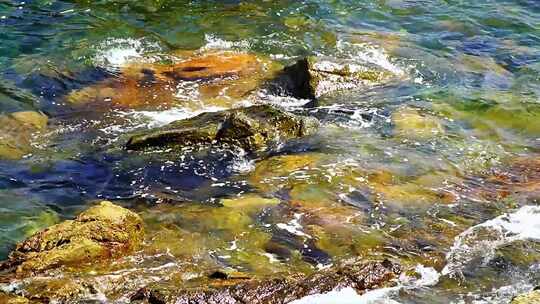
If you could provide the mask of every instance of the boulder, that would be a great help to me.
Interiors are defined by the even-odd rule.
[[[266,303],[283,304],[310,295],[329,292],[335,289],[350,287],[354,288],[358,293],[362,294],[370,290],[390,285],[392,280],[400,273],[400,266],[386,260],[381,262],[376,261],[364,262],[355,261],[347,263],[328,269],[319,271],[309,276],[301,275],[250,280],[230,285],[219,281],[213,284],[209,284],[205,289],[178,289],[161,286],[143,288],[131,297],[132,302],[137,303],[144,301],[151,303],[188,303],[192,304],[203,303],[226,303],[230,304],[243,303],[259,304]]]
[[[348,59],[341,59],[321,56],[319,57],[312,56],[299,60],[294,64],[285,68],[274,80],[268,83],[267,88],[272,94],[283,95],[288,95],[302,99],[316,99],[324,95],[335,92],[367,88],[386,83],[400,76],[375,64]]]
[[[9,259],[0,265],[0,269],[14,272],[18,277],[26,277],[30,274],[41,273],[54,268],[76,266],[90,262],[95,263],[101,260],[113,258],[128,254],[137,249],[142,242],[144,232],[141,218],[135,213],[106,201],[83,212],[74,220],[68,220],[36,233],[17,245],[15,250],[9,255]]]
[[[158,129],[131,137],[125,146],[129,150],[140,150],[145,148],[182,147],[195,144],[230,144],[251,152],[265,149],[275,144],[279,144],[285,141],[313,134],[318,129],[318,121],[314,118],[296,116],[268,105],[258,105],[245,108],[234,109],[218,112],[208,112],[189,119],[177,121]]]
[[[0,159],[4,159],[15,160],[20,159],[24,156],[32,152],[31,139],[32,141],[32,135],[45,129],[47,125],[48,119],[44,114],[32,111],[22,111],[0,116]]]
[[[530,292],[516,297],[512,300],[511,304],[540,304],[540,290],[535,290]]]

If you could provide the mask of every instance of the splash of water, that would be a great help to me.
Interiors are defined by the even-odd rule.
[[[93,59],[93,63],[97,66],[110,70],[114,70],[127,63],[134,60],[140,60],[152,61],[152,58],[144,55],[148,53],[160,51],[161,47],[157,43],[148,41],[144,39],[136,39],[130,38],[124,39],[116,38],[112,38],[104,41],[96,47],[96,53]]]
[[[507,213],[472,227],[466,230],[457,237],[446,258],[448,263],[442,271],[442,275],[460,275],[462,270],[474,260],[482,258],[484,263],[488,262],[494,257],[496,249],[504,245],[520,240],[527,240],[540,241],[540,206],[525,206],[513,213]]]
[[[426,287],[432,286],[438,283],[440,275],[435,269],[418,264],[414,271],[421,276],[418,278],[414,278],[403,275],[400,277],[400,281],[398,285],[394,287],[382,288],[369,291],[364,294],[360,295],[351,287],[334,290],[328,293],[322,294],[311,295],[295,301],[291,302],[291,304],[373,304],[399,304],[401,303],[393,299],[401,289],[411,290]]]

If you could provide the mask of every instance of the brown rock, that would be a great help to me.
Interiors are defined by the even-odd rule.
[[[181,58],[171,57],[173,64],[135,62],[123,66],[118,77],[108,79],[97,84],[71,93],[68,97],[68,101],[77,104],[95,103],[122,108],[167,108],[177,104],[196,110],[205,106],[216,106],[228,108],[255,90],[263,80],[271,78],[277,67],[269,60],[250,53],[240,53],[229,51],[213,51],[215,52],[183,54]]]
[[[0,265],[0,269],[8,270],[12,269],[18,277],[24,277],[34,273],[40,273],[50,269],[58,268],[64,266],[80,266],[85,263],[91,262],[95,264],[103,260],[121,256],[132,252],[139,247],[143,238],[142,220],[137,214],[108,202],[104,201],[80,214],[75,220],[68,220],[37,233],[17,245],[15,250],[9,256],[9,260]]]
[[[389,285],[392,279],[400,273],[400,266],[386,260],[382,262],[348,262],[334,268],[320,271],[308,276],[301,275],[284,278],[274,278],[263,280],[252,280],[229,286],[220,285],[216,286],[209,285],[205,290],[178,290],[161,287],[151,287],[142,289],[130,298],[134,302],[146,300],[150,303],[175,303],[179,304],[188,303],[192,304],[203,303],[223,303],[278,304],[287,303],[306,296],[318,293],[325,293],[337,288],[352,287],[362,294],[369,290]]]

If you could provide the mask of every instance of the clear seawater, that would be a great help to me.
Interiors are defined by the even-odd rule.
[[[168,229],[155,250],[171,250],[175,263],[195,270],[216,263],[256,276],[289,271],[308,272],[347,257],[392,258],[411,270],[436,278],[402,283],[404,288],[391,290],[376,298],[383,303],[505,303],[515,295],[540,284],[540,246],[540,206],[540,0],[465,0],[275,1],[217,1],[119,0],[75,1],[37,0],[18,1],[0,0],[0,112],[41,111],[50,118],[46,133],[34,139],[34,152],[19,160],[0,160],[0,258],[5,259],[16,243],[38,230],[73,217],[99,200],[110,200],[143,214],[150,235]],[[266,56],[286,65],[306,56],[313,55],[368,61],[403,77],[401,82],[322,98],[314,108],[306,109],[296,106],[302,102],[287,99],[290,111],[318,117],[323,122],[317,135],[275,153],[272,159],[252,161],[235,152],[215,151],[203,155],[189,151],[184,155],[126,153],[122,148],[130,133],[194,115],[179,105],[171,109],[153,108],[138,110],[76,106],[65,99],[70,93],[118,76],[117,67],[130,59],[163,55],[176,50],[226,49]],[[393,117],[405,108],[436,122],[437,135],[418,138],[400,137]],[[280,201],[260,214],[249,214],[250,224],[242,225],[245,215],[220,207],[220,201],[240,195],[254,195]],[[278,239],[292,254],[291,259],[278,259],[264,251],[261,241]],[[180,248],[174,230],[193,236],[186,248]],[[158,267],[160,262],[150,258],[139,267]],[[237,239],[247,233],[249,241],[237,245]]]

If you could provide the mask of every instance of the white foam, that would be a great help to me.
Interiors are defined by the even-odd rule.
[[[418,264],[415,269],[415,270],[421,277],[417,280],[413,280],[411,284],[411,287],[417,287],[415,288],[433,286],[437,284],[439,281],[441,274],[431,267],[425,267],[424,265]]]
[[[335,290],[328,293],[322,294],[311,295],[292,302],[289,304],[393,304],[400,303],[388,298],[387,294],[395,288],[389,288],[379,289],[360,295],[351,287],[350,287],[339,290]]]
[[[206,44],[200,50],[208,50],[217,49],[221,50],[238,49],[246,50],[250,48],[250,44],[247,40],[235,41],[235,42],[224,40],[215,36],[211,34],[205,34]]]
[[[337,289],[324,294],[311,295],[292,302],[290,304],[377,304],[401,304],[397,301],[395,299],[398,295],[399,290],[404,289],[410,290],[425,287],[432,286],[438,283],[440,275],[434,268],[424,266],[420,264],[416,266],[415,271],[420,275],[419,279],[414,278],[403,275],[400,277],[400,281],[398,285],[394,287],[382,288],[369,291],[364,294],[360,295],[351,287],[341,289]]]
[[[293,219],[288,223],[279,223],[275,225],[280,229],[285,230],[293,234],[300,236],[311,238],[311,236],[302,231],[303,227],[302,226],[299,222],[303,214],[297,213],[294,214],[294,219]]]
[[[134,39],[130,38],[126,39],[112,39],[112,38],[104,41],[96,47],[96,53],[93,59],[95,65],[108,69],[114,69],[134,60],[143,60],[145,53],[152,52],[160,50],[160,47],[155,43],[148,42],[143,39]],[[145,60],[151,61],[150,57]]]
[[[493,257],[497,248],[515,241],[522,240],[532,240],[536,241],[540,240],[540,206],[524,206],[515,212],[504,214],[493,219],[469,228],[458,236],[446,257],[448,262],[442,272],[445,275],[460,274],[462,269],[475,259],[483,258],[484,263],[489,262]]]
[[[405,76],[406,72],[404,68],[401,67],[390,59],[390,57],[383,48],[375,46],[371,44],[367,43],[352,43],[340,40],[337,43],[338,51],[348,54],[351,59],[355,59],[367,62],[381,67],[389,71],[395,75],[400,76]]]
[[[202,113],[209,112],[215,112],[225,110],[225,108],[219,107],[210,106],[195,111],[190,109],[184,108],[179,107],[161,111],[136,111],[126,112],[127,114],[136,118],[144,119],[147,123],[147,127],[151,128],[158,127],[165,125],[178,120],[187,119],[198,115]]]

